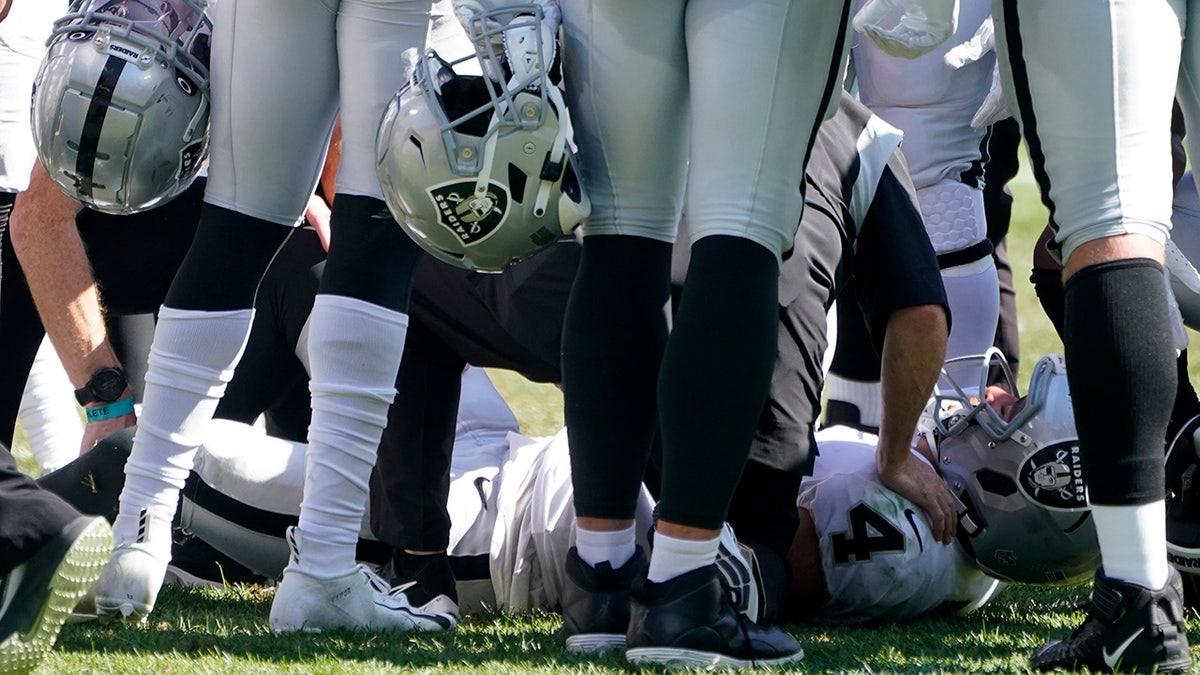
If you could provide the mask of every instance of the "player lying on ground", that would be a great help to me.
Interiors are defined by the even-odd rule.
[[[785,619],[835,623],[908,619],[932,612],[975,608],[992,598],[1004,579],[1032,583],[1075,582],[1095,569],[1098,559],[1076,468],[1077,454],[1062,362],[1049,356],[1039,362],[1023,407],[1009,405],[1016,399],[995,389],[983,404],[954,401],[912,449],[917,459],[942,467],[947,482],[965,506],[956,541],[938,544],[927,519],[913,504],[881,485],[873,463],[877,437],[844,427],[825,428],[817,436],[821,451],[812,479],[804,481],[797,499],[802,523],[790,561],[794,581],[790,589],[761,585],[753,572],[755,556],[739,549],[726,531],[722,570],[725,582],[741,594],[741,608],[755,616],[771,594],[782,594]],[[451,555],[464,612],[485,604],[506,609],[560,608],[564,581],[563,553],[573,544],[573,509],[566,435],[535,439],[519,435],[513,415],[483,372],[472,368],[465,374],[450,488]],[[296,516],[305,445],[273,438],[248,425],[221,421],[206,440],[182,498],[171,577],[184,583],[273,582],[286,564],[288,552],[283,533]],[[111,514],[121,476],[107,467],[130,447],[128,433],[111,437],[78,462],[42,480],[91,512]],[[376,567],[388,564],[391,550],[373,539],[364,523],[358,549],[361,561]],[[653,501],[643,489],[636,528],[643,543],[651,543]]]

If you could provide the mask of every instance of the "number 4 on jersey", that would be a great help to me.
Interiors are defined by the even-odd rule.
[[[839,564],[851,562],[852,556],[855,562],[869,561],[872,554],[888,552],[903,552],[905,548],[905,538],[900,530],[876,511],[861,502],[848,511],[848,516],[851,530],[850,534],[842,532],[831,535],[835,563]]]

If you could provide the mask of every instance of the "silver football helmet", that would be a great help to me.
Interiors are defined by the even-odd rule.
[[[542,11],[538,5],[521,5],[479,12],[467,26],[476,54],[449,63],[430,49],[419,58],[412,81],[395,96],[385,111],[376,142],[377,171],[390,212],[418,245],[440,260],[468,269],[494,272],[545,247],[570,232],[590,213],[590,204],[577,177],[569,138],[569,118],[559,90],[549,79],[552,36],[541,29]],[[484,73],[498,73],[497,77],[461,74],[455,68],[470,61]],[[519,60],[498,52],[497,42],[506,50],[522,49]]]
[[[938,469],[961,505],[958,540],[987,574],[1003,580],[1037,584],[1075,582],[1093,573],[1100,564],[1099,549],[1088,503],[1064,362],[1059,355],[1048,355],[1036,363],[1023,408],[1008,421],[984,397],[988,367],[997,363],[1010,378],[1009,390],[1015,393],[1008,364],[995,349],[986,355],[948,361],[942,377],[951,384],[952,392],[943,392],[936,398],[935,428]],[[965,389],[950,374],[955,363],[972,362],[971,372],[983,372],[978,389]]]
[[[1167,520],[1166,530],[1168,561],[1181,572],[1185,583],[1185,596],[1190,604],[1195,604],[1197,589],[1200,585],[1200,467],[1200,455],[1197,451],[1197,438],[1200,433],[1200,415],[1187,421],[1170,442],[1165,459]]]
[[[74,0],[70,12],[56,22],[35,85],[32,110],[33,133],[39,157],[51,176],[67,194],[97,210],[124,215],[148,209],[179,195],[196,178],[207,152],[209,101],[209,60],[211,23],[206,13],[209,0]]]

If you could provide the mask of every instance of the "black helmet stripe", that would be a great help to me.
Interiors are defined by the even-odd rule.
[[[76,162],[76,178],[79,183],[79,194],[86,196],[92,196],[92,179],[97,150],[107,112],[114,92],[127,61],[115,55],[109,55],[95,88],[83,125]]]

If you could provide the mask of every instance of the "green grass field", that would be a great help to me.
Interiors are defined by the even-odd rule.
[[[548,613],[471,617],[449,635],[425,636],[336,635],[275,637],[266,626],[272,590],[239,586],[214,592],[173,587],[165,589],[149,622],[141,626],[85,624],[67,625],[42,671],[48,673],[312,673],[349,674],[386,672],[607,673],[638,671],[618,655],[597,659],[578,658],[563,651],[554,639],[558,618]],[[968,616],[920,620],[905,624],[844,628],[789,626],[808,652],[800,670],[815,673],[878,673],[911,672],[1011,673],[1027,671],[1027,653],[1047,640],[1064,634],[1081,621],[1088,586],[1061,588],[1010,587],[982,610]],[[1013,187],[1017,202],[1010,244],[1020,303],[1021,346],[1025,371],[1044,353],[1062,350],[1028,283],[1028,263],[1034,240],[1046,220],[1028,176],[1022,176]],[[516,410],[524,431],[535,436],[551,433],[562,425],[561,393],[550,385],[533,385],[508,373],[494,373],[498,385]],[[1200,646],[1200,616],[1190,613],[1190,639]]]

